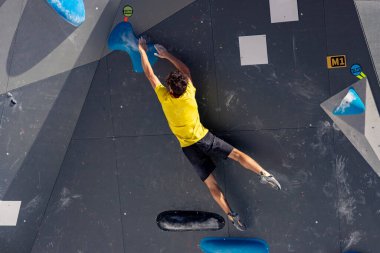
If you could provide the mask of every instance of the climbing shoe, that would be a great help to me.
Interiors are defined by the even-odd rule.
[[[246,230],[246,226],[245,225],[240,219],[239,215],[237,213],[231,212],[233,213],[228,213],[228,216],[230,220],[237,230],[241,231],[245,231]]]
[[[281,186],[279,182],[275,179],[273,175],[269,174],[268,176],[264,175],[261,171],[260,180],[260,182],[263,184],[267,184],[273,188],[277,190],[281,190]]]

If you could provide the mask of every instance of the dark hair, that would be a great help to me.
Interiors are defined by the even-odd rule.
[[[173,96],[176,98],[180,97],[186,90],[188,81],[188,77],[178,70],[175,70],[170,73],[166,79],[166,83],[168,87],[170,87],[173,93]]]

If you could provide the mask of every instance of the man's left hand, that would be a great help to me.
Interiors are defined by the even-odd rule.
[[[140,37],[139,39],[138,48],[140,52],[142,50],[145,51],[147,50],[146,40],[142,37]]]

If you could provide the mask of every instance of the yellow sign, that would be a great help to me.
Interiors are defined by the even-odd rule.
[[[339,68],[346,67],[346,56],[344,55],[339,55],[335,56],[327,56],[327,65],[328,69]]]

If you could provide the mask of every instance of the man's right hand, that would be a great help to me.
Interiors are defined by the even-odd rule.
[[[154,46],[157,52],[156,54],[155,52],[155,56],[169,60],[175,67],[189,78],[191,79],[190,72],[189,68],[181,61],[174,56],[165,49],[162,45],[156,44]]]
[[[155,52],[155,56],[159,57],[160,58],[168,58],[169,54],[165,47],[161,46],[163,45],[155,44],[154,46],[157,52],[156,54]]]

